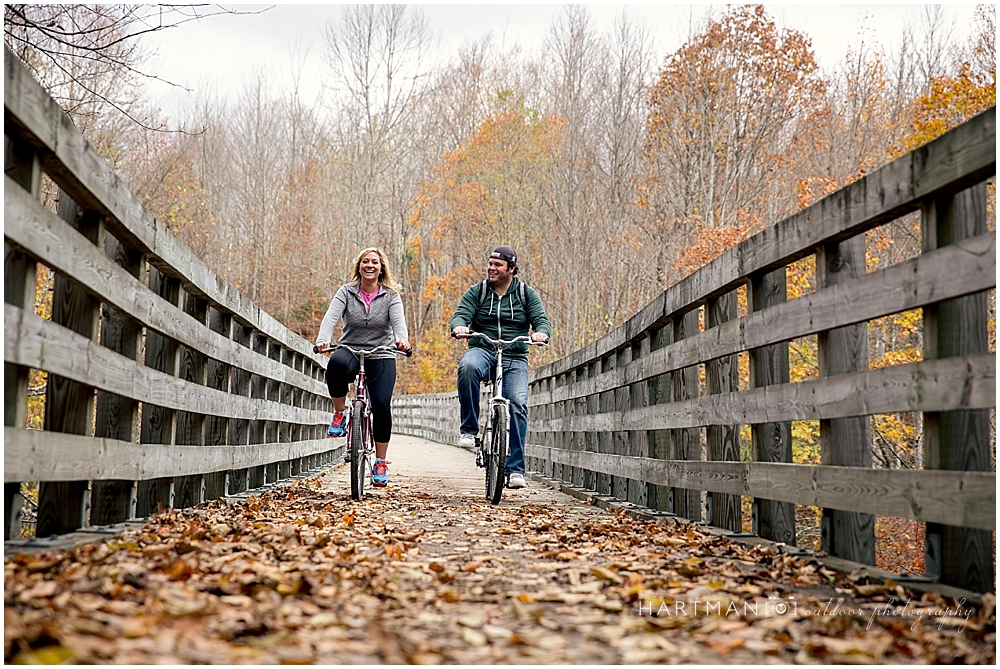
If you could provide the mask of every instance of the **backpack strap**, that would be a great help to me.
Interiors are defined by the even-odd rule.
[[[488,280],[483,280],[480,285],[480,288],[477,306],[477,311],[482,305],[484,303],[488,287]],[[519,296],[522,306],[526,308],[526,284],[523,282],[519,282]]]
[[[484,302],[487,292],[487,280],[484,279],[481,283],[477,305],[477,312]]]

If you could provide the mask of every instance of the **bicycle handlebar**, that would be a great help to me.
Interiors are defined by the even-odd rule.
[[[412,346],[408,351],[403,351],[391,346],[380,346],[370,349],[357,349],[345,344],[336,344],[330,343],[326,349],[320,350],[318,346],[313,344],[313,353],[321,353],[330,352],[339,348],[344,348],[357,355],[363,354],[367,355],[380,352],[391,352],[397,354],[403,354],[407,357],[411,356],[413,352]]]
[[[485,340],[495,346],[499,346],[520,343],[525,343],[529,345],[543,346],[548,344],[548,341],[542,342],[534,341],[527,335],[522,335],[510,340],[494,339],[482,333],[473,332],[462,334],[453,334],[452,336],[457,339],[465,339],[473,337],[479,337]]]

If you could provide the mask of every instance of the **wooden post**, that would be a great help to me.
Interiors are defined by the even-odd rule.
[[[33,313],[36,277],[36,265],[35,261],[10,245],[5,241],[4,302]],[[39,197],[42,171],[37,154],[31,145],[11,139],[5,135],[5,174],[35,197]],[[5,378],[5,426],[24,429],[26,424],[29,375],[29,368],[4,362]],[[17,539],[21,536],[22,499],[20,492],[20,482],[7,482],[4,486],[5,490],[4,539]]]
[[[617,387],[614,391],[614,399],[615,411],[622,414],[628,411],[631,406],[630,387]],[[621,476],[611,476],[611,495],[618,500],[626,500],[628,496],[628,479]],[[628,431],[614,431],[613,437],[612,453],[620,456],[629,454]],[[632,349],[629,347],[617,350],[615,356],[615,370],[623,370],[631,360]]]
[[[629,432],[627,455],[639,457],[647,456],[648,430],[635,430]],[[640,382],[629,385],[630,409],[636,409],[643,408],[649,405],[649,392],[648,383]],[[629,480],[627,500],[641,506],[647,506],[647,487],[644,482],[636,480]],[[650,343],[650,337],[646,337],[632,345],[631,360],[635,361],[641,359],[649,353]]]
[[[753,525],[754,533],[766,539],[795,546],[795,531],[794,504],[755,498],[753,505]],[[750,350],[751,378],[754,388],[789,383],[788,344],[782,343]],[[751,426],[754,460],[762,462],[792,462],[790,422],[757,424]],[[786,301],[785,267],[772,272],[751,277],[749,294],[749,307],[752,312]]]
[[[97,397],[95,436],[115,439],[134,443],[139,435],[139,404],[134,400],[108,392],[98,390]],[[92,496],[91,523],[95,525],[106,525],[126,521],[132,515],[131,500],[134,482],[129,480],[92,481]],[[102,345],[131,359],[136,360],[141,349],[142,327],[126,314],[108,305],[102,305],[100,341]],[[141,282],[145,284],[145,264],[142,252],[129,250],[110,234],[105,234],[105,253],[117,263]]]
[[[158,444],[169,445],[175,442],[176,411],[144,402],[142,407],[141,444]],[[145,346],[145,366],[172,375],[177,375],[177,342],[147,328]],[[140,481],[137,486],[136,517],[148,517],[157,511],[159,505],[171,506],[172,477]],[[149,289],[175,306],[180,298],[180,280],[165,275],[151,265],[148,270]]]
[[[266,444],[265,421],[261,420],[250,421],[248,441],[249,444]],[[265,399],[267,391],[267,378],[253,373],[250,380],[250,397]],[[248,488],[253,489],[263,486],[265,482],[265,465],[259,465],[250,469],[248,480]],[[268,341],[265,335],[254,332],[251,337],[251,347],[257,354],[267,356]]]
[[[581,486],[588,490],[597,490],[597,474],[593,470],[585,469],[581,475]],[[600,448],[600,443],[599,434],[589,431],[584,435],[586,450],[592,452],[599,452]],[[586,411],[588,415],[594,415],[598,413],[600,408],[600,393],[594,393],[586,397]],[[588,378],[594,378],[599,374],[601,366],[601,362],[596,360],[589,363],[587,367],[587,372]]]
[[[706,367],[706,391],[710,395],[739,391],[738,355],[729,355],[707,362]],[[740,461],[739,425],[710,425],[706,429],[708,460]],[[709,492],[710,524],[735,532],[742,532],[742,514],[741,499],[739,495]],[[706,328],[713,328],[736,318],[738,314],[736,292],[732,291],[709,301],[706,306]]]
[[[991,531],[928,523],[925,538],[925,563],[928,575],[944,583],[978,592],[994,592],[993,539]],[[990,471],[990,422],[988,409],[924,413],[924,468],[962,471]],[[987,297],[984,292],[946,301],[924,309],[924,358],[934,359],[988,352],[987,313]],[[926,205],[923,212],[923,251],[930,251],[986,232],[986,184],[979,184],[952,197],[942,196]]]
[[[583,416],[587,414],[587,396],[574,398],[570,410],[570,414],[574,416]],[[576,467],[569,467],[566,476],[566,480],[572,484],[578,486],[583,486],[583,469]],[[586,450],[586,433],[577,431],[572,433],[572,440],[571,447],[575,450]],[[580,384],[585,383],[588,375],[588,367],[584,365],[577,368],[574,373],[575,383]]]
[[[821,548],[831,555],[870,565],[875,565],[874,514],[823,509],[821,529]],[[870,427],[870,418],[866,416],[852,417],[820,421],[821,465],[872,467]],[[868,335],[867,322],[818,333],[818,362],[820,378],[868,370]],[[817,289],[822,289],[866,274],[866,247],[864,234],[823,247],[816,254]]]
[[[39,486],[37,537],[45,537],[71,532],[82,527],[89,522],[89,481],[41,481]],[[92,435],[95,392],[92,387],[49,373],[46,386],[45,430],[81,435]],[[52,321],[96,341],[100,315],[100,303],[86,292],[81,285],[56,272],[54,282]],[[103,220],[96,212],[81,210],[65,191],[60,190],[58,205],[59,216],[82,234],[93,244],[102,246]]]
[[[248,445],[250,421],[246,419],[231,419],[228,425],[228,444],[234,446],[243,446]],[[242,368],[236,367],[231,370],[231,393],[246,396],[250,396],[251,374]],[[247,487],[248,469],[229,471],[227,495],[231,495],[245,491]],[[249,349],[253,332],[250,327],[237,322],[233,324],[232,336],[233,340]]]
[[[599,393],[599,413],[607,413],[615,411],[615,391],[609,390]],[[614,453],[615,438],[613,433],[601,431],[598,436],[598,453]],[[596,472],[596,491],[603,495],[612,495],[612,477],[606,473]],[[601,359],[601,373],[607,373],[614,370],[616,357],[614,353],[610,353]]]
[[[671,429],[672,458],[678,460],[701,460],[700,428]],[[673,401],[683,401],[697,398],[699,394],[699,371],[696,365],[675,371],[672,376],[673,394]],[[701,496],[699,491],[679,488],[673,488],[674,514],[697,522],[702,520]],[[674,342],[699,334],[698,310],[693,310],[674,320]]]
[[[231,366],[208,357],[206,374],[208,386],[214,389],[232,393],[231,382]],[[228,430],[230,421],[227,417],[207,416],[205,420],[205,444],[219,446],[227,444]],[[205,499],[210,500],[217,499],[225,495],[226,471],[205,474]],[[210,329],[228,338],[232,338],[232,316],[214,308],[210,308],[209,325]]]
[[[668,403],[672,401],[672,393],[671,372],[658,375],[647,382],[648,387],[649,405]],[[647,432],[648,446],[648,458],[671,459],[671,443],[670,430],[651,430]],[[647,501],[650,508],[661,511],[673,512],[674,508],[671,488],[649,483],[647,487]],[[668,322],[653,334],[650,349],[654,351],[667,346],[673,342],[673,322]]]
[[[184,345],[178,345],[178,377],[188,382],[200,385],[207,385],[207,361],[205,355],[196,350]],[[205,415],[193,412],[177,411],[176,418],[175,444],[198,446],[205,444]],[[175,493],[173,505],[176,508],[188,508],[201,502],[201,474],[176,477],[173,480]],[[208,326],[209,311],[207,301],[185,291],[183,295],[183,310],[202,326]]]

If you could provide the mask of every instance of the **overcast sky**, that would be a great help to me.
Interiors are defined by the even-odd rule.
[[[294,44],[307,51],[310,65],[303,74],[304,90],[317,93],[322,76],[323,26],[336,21],[344,4],[224,5],[228,8],[261,12],[253,15],[211,17],[154,34],[152,42],[158,54],[147,69],[162,78],[196,90],[210,82],[233,95],[256,69],[268,70],[278,82],[289,73]],[[905,25],[918,26],[926,6],[909,4],[782,4],[766,4],[767,10],[780,26],[797,29],[811,38],[820,66],[829,70],[841,62],[849,45],[856,45],[862,29],[891,52],[898,44]],[[423,10],[439,40],[443,60],[452,57],[460,46],[492,32],[496,42],[517,43],[530,52],[538,51],[554,17],[563,10],[563,5],[469,4],[410,4]],[[658,62],[677,49],[710,12],[717,17],[726,9],[723,4],[587,4],[595,27],[604,32],[623,10],[640,19],[653,36]],[[153,83],[148,93],[174,119],[191,97],[186,92]],[[970,31],[975,4],[949,4],[944,7],[954,22],[956,40],[966,40]]]

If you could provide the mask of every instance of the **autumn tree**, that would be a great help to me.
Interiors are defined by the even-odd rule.
[[[417,335],[422,341],[422,385],[434,391],[448,389],[454,380],[442,371],[454,369],[460,350],[450,344],[446,324],[463,291],[481,278],[487,255],[493,246],[505,242],[518,249],[520,270],[530,274],[533,287],[546,282],[539,252],[540,240],[546,229],[549,213],[542,203],[550,199],[548,170],[561,148],[562,124],[559,119],[539,113],[507,90],[500,94],[501,109],[483,122],[476,133],[456,150],[445,154],[432,179],[423,186],[415,201],[410,220],[412,227],[429,231],[419,241],[417,262],[425,266],[426,281],[421,287],[417,313],[420,325]]]
[[[709,238],[721,231],[737,230],[737,237],[783,218],[796,205],[788,190],[778,187],[783,179],[784,161],[798,121],[814,111],[821,102],[824,86],[807,37],[796,30],[780,30],[760,6],[734,6],[667,59],[651,92],[644,153],[645,173],[637,196],[645,227],[654,242],[671,242],[672,250],[661,255],[660,266],[668,266],[676,260],[680,247],[691,246],[700,237]],[[669,284],[673,276],[659,278]]]

